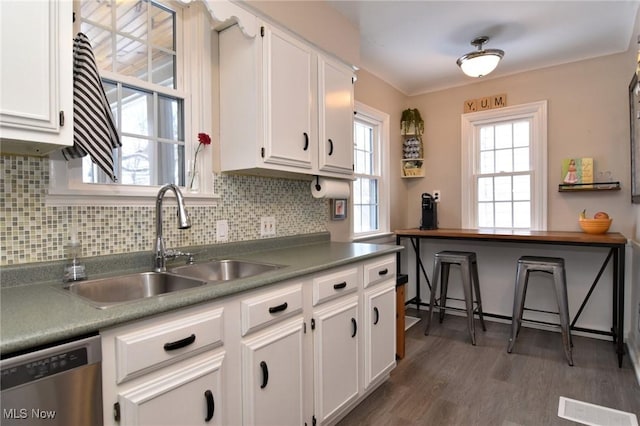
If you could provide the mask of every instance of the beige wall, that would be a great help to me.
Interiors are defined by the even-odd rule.
[[[440,227],[461,227],[460,211],[461,205],[460,189],[462,184],[460,174],[461,161],[460,122],[464,100],[506,93],[508,106],[543,100],[548,100],[548,230],[578,230],[577,214],[584,209],[591,213],[601,210],[607,211],[614,219],[611,230],[631,236],[633,227],[633,210],[630,203],[629,123],[628,112],[628,84],[632,74],[625,53],[609,56],[474,83],[469,85],[408,98],[409,107],[419,108],[426,123],[424,134],[426,177],[408,185],[407,223],[416,223],[419,218],[420,193],[439,189],[443,195],[438,211]],[[595,170],[611,170],[614,179],[621,182],[622,190],[609,192],[559,193],[561,160],[570,157],[594,157]]]

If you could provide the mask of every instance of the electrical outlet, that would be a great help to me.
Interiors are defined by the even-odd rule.
[[[228,227],[228,221],[226,220],[218,220],[216,223],[216,241],[219,242],[224,242],[228,241],[228,236],[229,232]]]
[[[276,224],[275,217],[271,216],[269,217],[261,217],[260,232],[260,236],[276,236]]]
[[[440,190],[433,190],[433,198],[436,203],[439,203],[441,200],[441,194]]]

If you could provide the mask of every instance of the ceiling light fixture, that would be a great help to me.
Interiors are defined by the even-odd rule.
[[[473,52],[468,53],[460,57],[456,62],[465,74],[471,77],[480,77],[485,76],[492,72],[497,66],[499,62],[504,56],[504,51],[497,49],[483,49],[483,45],[489,41],[489,37],[485,36],[481,36],[474,39],[471,44],[477,47],[478,50]]]

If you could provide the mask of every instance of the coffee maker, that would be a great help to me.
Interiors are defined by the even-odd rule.
[[[437,205],[432,195],[428,193],[423,193],[421,197],[421,219],[420,230],[430,230],[437,229]]]

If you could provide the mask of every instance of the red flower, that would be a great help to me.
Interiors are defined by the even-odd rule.
[[[198,140],[201,145],[210,145],[211,143],[211,139],[209,135],[205,133],[198,133]],[[200,148],[199,146],[198,149]]]
[[[196,169],[197,163],[196,164],[198,154],[203,146],[209,145],[211,144],[211,140],[210,136],[206,133],[198,133],[198,138],[199,144],[195,152],[194,159],[192,167],[191,180],[189,186],[190,190],[193,186],[194,182],[196,173]]]

